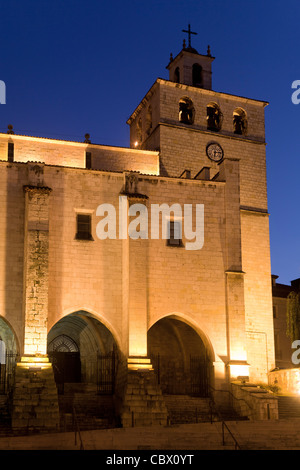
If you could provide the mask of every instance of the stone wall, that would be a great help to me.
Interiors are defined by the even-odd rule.
[[[158,320],[169,315],[181,319],[194,328],[210,351],[213,361],[221,361],[220,357],[226,357],[228,350],[226,330],[229,298],[231,303],[231,349],[236,351],[234,359],[245,359],[245,351],[235,345],[236,341],[241,343],[244,333],[244,327],[240,320],[243,316],[243,300],[241,296],[235,301],[236,295],[226,298],[225,294],[226,278],[225,270],[229,268],[240,269],[241,256],[238,190],[239,185],[238,160],[224,160],[223,166],[229,169],[223,172],[227,181],[210,181],[142,175],[138,175],[138,192],[147,196],[147,205],[179,202],[182,208],[184,204],[204,204],[204,246],[199,250],[185,250],[187,239],[183,236],[183,246],[178,248],[169,247],[164,239],[136,240],[143,252],[142,277],[130,269],[130,260],[126,254],[126,240],[98,240],[96,229],[99,219],[96,215],[98,204],[109,203],[116,207],[117,222],[119,215],[119,194],[124,189],[124,174],[44,165],[43,173],[43,185],[52,189],[49,199],[49,283],[48,287],[49,299],[47,327],[49,331],[56,322],[66,315],[81,310],[87,311],[101,322],[110,330],[123,354],[128,354],[128,321],[132,325],[141,311],[138,298],[131,297],[135,304],[130,318],[127,311],[128,287],[129,280],[133,289],[139,285],[147,299],[147,304],[143,299],[143,318],[140,318],[144,341],[141,346],[145,352],[146,331]],[[16,254],[20,254],[14,264],[14,285],[19,285],[22,292],[24,241],[24,197],[23,186],[29,183],[26,164],[1,162],[1,182],[4,188],[8,180],[15,187],[8,202],[4,197],[3,209],[8,221],[12,218],[14,222],[12,237],[4,236],[0,247],[2,260],[6,263]],[[14,325],[18,340],[22,346],[22,301],[12,308],[15,298],[1,297],[1,312],[5,312],[8,322]],[[92,214],[92,241],[76,240],[76,216],[77,212]],[[255,302],[260,299],[262,309],[268,314],[266,300],[269,294],[261,291]],[[0,273],[1,290],[5,291],[7,280],[2,269]],[[268,263],[268,244],[264,242],[261,253],[265,255]],[[261,242],[260,236],[267,234],[265,225],[255,240]],[[253,268],[255,273],[255,258],[250,251]],[[243,290],[243,281],[239,279],[239,292]],[[12,252],[10,248],[13,240],[17,241]],[[130,251],[136,242],[130,239]],[[255,280],[256,290],[261,278]],[[244,274],[233,273],[234,278]],[[229,229],[233,222],[234,230]]]
[[[241,416],[244,416],[251,420],[274,420],[278,419],[278,402],[277,397],[270,392],[256,385],[248,383],[244,384],[238,383],[231,383],[231,390],[234,397],[232,400],[232,404],[237,413]]]
[[[276,370],[269,372],[268,376],[270,385],[274,385],[279,387],[279,392],[285,394],[283,393],[299,395],[300,389],[300,368],[291,368],[289,369],[284,369]]]
[[[45,362],[42,362],[37,365],[31,362],[26,363],[25,360],[16,364],[15,379],[15,383],[12,402],[12,429],[19,432],[59,431],[59,411],[57,390],[51,365],[45,357]],[[27,358],[30,362],[33,358]]]
[[[8,142],[14,143],[14,161],[22,163],[31,162],[39,162],[48,165],[54,165],[77,168],[86,168],[86,152],[91,152],[91,168],[106,171],[137,171],[148,174],[158,174],[159,170],[159,157],[158,152],[148,151],[118,147],[100,145],[50,139],[13,135],[0,134],[0,160],[7,160]]]

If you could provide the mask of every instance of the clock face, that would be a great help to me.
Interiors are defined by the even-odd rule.
[[[207,155],[212,161],[219,162],[222,160],[223,156],[223,150],[221,146],[219,144],[215,143],[212,143],[207,145],[206,150]]]

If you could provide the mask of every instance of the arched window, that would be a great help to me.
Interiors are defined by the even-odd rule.
[[[219,107],[216,103],[209,103],[207,106],[207,129],[216,132],[221,130],[222,124],[223,116]]]
[[[198,87],[202,87],[202,68],[200,64],[195,63],[192,68],[192,78],[193,86]]]
[[[175,70],[174,75],[174,82],[179,83],[180,83],[180,70],[178,66]]]
[[[73,339],[66,335],[60,335],[56,337],[56,338],[52,340],[48,347],[48,353],[55,352],[78,352],[79,350],[78,346],[77,345]]]
[[[235,134],[244,135],[246,135],[247,131],[247,118],[246,113],[242,108],[238,108],[234,110],[233,115],[233,129]]]
[[[186,97],[182,98],[179,102],[179,121],[186,124],[193,124],[195,115],[195,111],[192,100]]]

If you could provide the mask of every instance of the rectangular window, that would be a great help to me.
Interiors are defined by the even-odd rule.
[[[273,317],[274,319],[277,318],[277,306],[273,305]]]
[[[92,165],[92,157],[91,152],[86,152],[86,167],[87,169],[91,169]]]
[[[12,142],[8,143],[8,160],[9,162],[13,162],[14,160],[14,143],[10,143]]]
[[[169,238],[167,241],[167,245],[170,246],[176,246],[178,247],[183,246],[182,240],[181,236],[182,238],[181,222],[177,221],[170,221],[168,222],[169,226],[169,234],[170,232]]]
[[[91,215],[85,214],[77,214],[77,228],[76,239],[81,240],[93,240],[93,238],[91,232]]]

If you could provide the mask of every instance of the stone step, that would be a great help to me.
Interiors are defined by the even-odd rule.
[[[169,415],[169,419],[172,424],[193,423],[199,422],[210,421],[212,417],[210,408],[209,403],[209,398],[193,397],[185,395],[164,395],[164,399]]]
[[[210,402],[210,398],[194,397],[186,395],[164,395],[164,399],[167,407],[171,423],[175,424],[192,423],[224,420],[228,421],[244,419],[248,419],[244,417],[240,417],[230,406],[219,408],[217,411],[214,406],[211,410]]]
[[[74,429],[74,425],[73,410],[75,409],[77,420],[80,430],[97,429],[105,429],[117,426],[117,420],[115,415],[114,402],[113,396],[109,395],[97,395],[97,387],[93,384],[65,384],[64,394],[59,396],[60,422],[61,429],[65,431],[69,431]]]
[[[300,418],[300,397],[288,396],[278,396],[278,413],[279,419],[290,418],[294,417],[295,418]]]

